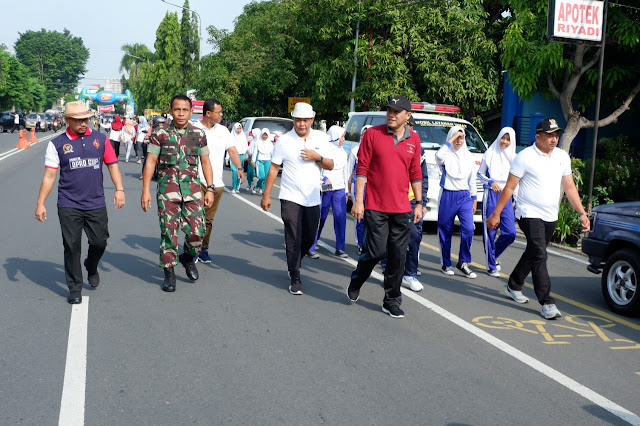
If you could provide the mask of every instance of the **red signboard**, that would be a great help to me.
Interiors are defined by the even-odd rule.
[[[115,110],[113,103],[112,105],[98,105],[97,108],[98,112],[102,113],[107,112],[114,112]]]
[[[202,113],[203,111],[203,107],[204,101],[200,100],[192,100],[192,107],[193,113]]]

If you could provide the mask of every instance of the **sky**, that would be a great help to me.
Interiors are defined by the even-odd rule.
[[[123,54],[120,47],[125,44],[143,43],[153,51],[156,30],[167,12],[177,12],[180,20],[182,8],[170,5],[160,0],[108,0],[104,1],[92,0],[63,0],[58,2],[49,0],[10,1],[2,0],[4,16],[0,29],[0,44],[6,45],[11,53],[15,53],[13,47],[20,34],[29,30],[38,31],[42,28],[62,32],[66,27],[73,36],[81,37],[90,54],[87,64],[87,72],[80,84],[80,88],[90,84],[104,85],[104,78],[118,78],[123,74],[118,70]],[[244,6],[253,0],[189,0],[189,8],[196,11],[201,17],[201,55],[212,53],[212,48],[207,42],[207,27],[212,25],[220,29],[233,30],[234,21],[242,12]],[[166,0],[182,7],[184,0]]]

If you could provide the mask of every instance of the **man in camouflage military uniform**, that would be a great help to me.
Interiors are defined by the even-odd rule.
[[[191,125],[188,121],[192,113],[191,99],[183,95],[177,95],[171,101],[169,112],[173,118],[172,122],[154,129],[149,139],[147,160],[143,173],[143,187],[141,199],[142,209],[146,212],[151,205],[150,185],[156,164],[158,180],[157,199],[161,233],[160,264],[164,269],[165,277],[162,289],[168,292],[175,291],[176,281],[174,268],[178,260],[185,267],[188,278],[195,281],[199,278],[194,259],[199,253],[205,231],[204,214],[198,169],[199,156],[207,186],[204,198],[204,207],[210,207],[214,200],[214,192],[213,177],[206,137],[203,131]],[[182,255],[178,256],[178,235],[180,227],[185,233],[185,238]]]

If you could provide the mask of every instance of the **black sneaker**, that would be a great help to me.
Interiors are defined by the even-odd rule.
[[[313,251],[309,251],[306,255],[312,259],[318,259],[320,256],[317,252]]]
[[[359,290],[353,291],[355,290],[351,290],[351,286],[349,285],[347,288],[346,293],[350,301],[350,302],[355,303],[359,300]]]
[[[176,289],[176,278],[173,266],[168,268],[164,268],[164,272],[165,276],[164,281],[162,288],[163,291],[168,292],[174,292]]]
[[[334,254],[342,258],[348,258],[348,256],[345,252],[345,251],[338,249],[337,248]]]
[[[179,261],[185,268],[187,277],[192,281],[198,280],[199,276],[195,263],[193,258],[184,253],[179,256]]]
[[[398,307],[400,306],[393,305],[389,305],[385,302],[382,307],[382,311],[387,314],[393,318],[404,318],[404,312]]]
[[[458,262],[456,266],[456,268],[462,272],[466,277],[473,279],[477,277],[477,276],[469,267],[467,263],[463,262]]]
[[[91,287],[95,288],[99,286],[100,282],[100,279],[99,274],[96,270],[95,274],[90,274],[87,268],[88,277],[88,281],[91,286]],[[87,267],[87,260],[89,259],[84,259],[84,265],[86,269]]]
[[[291,282],[289,288],[289,292],[294,295],[301,295],[303,294],[302,289],[302,285],[301,281],[298,277],[297,279],[291,279]]]

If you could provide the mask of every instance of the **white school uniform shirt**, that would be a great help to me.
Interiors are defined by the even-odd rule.
[[[325,158],[333,159],[337,166],[345,166],[334,159],[335,151],[329,141],[329,137],[325,133],[312,129],[307,137],[306,141],[298,136],[294,129],[278,138],[273,151],[271,162],[282,166],[281,187],[279,195],[279,199],[293,202],[306,207],[321,205],[321,193],[320,189],[321,175],[321,167],[314,161],[302,160],[301,155],[302,149],[312,149]]]
[[[558,218],[558,211],[561,192],[561,181],[564,176],[571,175],[571,161],[569,155],[561,149],[557,148],[552,149],[550,156],[537,149],[537,143],[526,148],[516,155],[511,165],[510,173],[520,179],[518,192],[516,198],[516,205],[515,218],[537,218],[547,222],[555,222]]]
[[[216,188],[224,186],[223,178],[223,166],[226,150],[231,147],[235,147],[234,140],[229,131],[226,127],[216,123],[210,130],[200,122],[196,122],[194,126],[204,131],[207,141],[207,145],[209,149],[209,157],[213,173],[213,184]],[[199,175],[202,183],[206,183],[201,164],[198,162]]]
[[[334,164],[334,170],[326,170],[322,169],[321,175],[329,179],[332,185],[332,190],[346,189],[348,180],[351,174],[348,169],[347,160],[347,152],[341,147],[335,146],[333,147],[334,153],[334,162],[342,163],[344,167],[336,168]]]
[[[447,162],[457,162],[454,150],[448,142],[437,151],[435,156],[436,162],[440,168],[442,173],[442,177],[440,185],[444,189],[452,191],[461,191],[468,190],[472,198],[477,197],[477,188],[475,184],[476,172],[475,163],[468,161],[464,161],[462,165],[456,169],[458,174],[455,176],[447,172]]]

